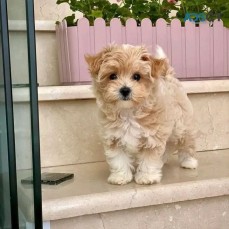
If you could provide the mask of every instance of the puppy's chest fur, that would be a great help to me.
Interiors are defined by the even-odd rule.
[[[152,131],[150,131],[140,125],[136,120],[131,113],[124,113],[120,115],[120,119],[117,126],[112,128],[109,128],[105,130],[105,138],[110,144],[114,143],[133,153],[138,151],[143,145],[143,143],[145,148],[147,144],[149,146],[147,147],[152,147],[155,143],[155,142],[152,136],[150,135]]]

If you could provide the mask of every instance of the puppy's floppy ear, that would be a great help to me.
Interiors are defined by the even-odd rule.
[[[148,54],[143,55],[141,59],[144,61],[150,61],[151,67],[151,75],[156,78],[161,76],[165,76],[170,67],[169,64],[167,57],[164,52],[160,46],[157,46],[156,48],[156,52],[154,56],[152,56]]]
[[[110,45],[105,48],[100,52],[94,55],[85,54],[87,55],[85,55],[85,59],[88,65],[88,68],[92,76],[92,77],[96,77],[98,75],[100,68],[101,65],[104,60],[104,58],[105,54],[111,51],[114,47],[114,45]]]
[[[169,63],[167,58],[165,59],[160,59],[152,58],[151,61],[152,67],[152,71],[151,75],[154,77],[166,76],[164,75],[166,75],[168,70],[169,70]]]
[[[101,52],[95,55],[91,55],[87,54],[85,55],[85,59],[88,65],[89,72],[91,73],[92,77],[96,76],[98,74],[100,67],[101,63],[102,65],[103,59],[103,52]]]

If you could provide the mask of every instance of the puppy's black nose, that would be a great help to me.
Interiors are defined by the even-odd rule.
[[[120,90],[121,95],[125,98],[128,97],[129,93],[130,95],[131,89],[130,88],[125,86],[126,87],[122,87]]]

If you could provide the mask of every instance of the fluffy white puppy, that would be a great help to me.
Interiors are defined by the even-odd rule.
[[[85,56],[93,81],[93,85],[97,103],[100,111],[100,116],[105,153],[111,172],[107,182],[114,184],[125,184],[132,181],[133,177],[138,184],[151,184],[160,182],[162,175],[162,170],[166,148],[170,148],[173,153],[177,149],[181,167],[193,169],[197,167],[198,163],[194,156],[195,154],[195,132],[193,122],[193,108],[179,80],[175,78],[173,69],[170,65],[166,56],[161,48],[158,46],[154,57],[143,46],[119,45],[110,45],[97,54]]]

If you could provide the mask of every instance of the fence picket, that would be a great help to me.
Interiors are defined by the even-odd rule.
[[[126,36],[126,27],[123,26],[122,29],[122,43],[125,44],[127,43]]]
[[[117,18],[115,18],[111,20],[110,25],[110,41],[111,43],[122,44],[123,42],[122,35],[123,37],[122,32],[122,28],[121,21]]]
[[[141,45],[142,43],[141,31],[141,27],[139,25],[137,28],[137,45]]]
[[[58,62],[59,70],[60,82],[64,82],[64,75],[63,68],[62,64],[63,66],[62,57],[62,52],[61,43],[62,45],[61,38],[61,25],[56,25],[56,32],[57,46]]]
[[[186,59],[186,71],[187,77],[195,77],[197,76],[196,61],[196,41],[195,36],[196,38],[195,29],[195,25],[193,22],[187,21],[186,20],[185,27],[186,36],[185,39]]]
[[[106,25],[104,19],[100,18],[96,18],[98,19],[95,19],[94,24],[94,37],[95,35],[94,40],[95,50],[96,54],[97,52],[101,51],[101,49],[105,47],[107,43]]]
[[[228,49],[227,56],[227,76],[229,76],[229,51]],[[227,47],[229,50],[229,29],[225,29],[227,30]]]
[[[213,76],[211,65],[213,65],[213,61],[212,50],[213,47],[211,41],[211,32],[208,21],[200,23],[199,27],[200,33],[200,77],[208,77]]]
[[[94,39],[95,35],[94,30],[94,26],[91,26],[89,27],[90,31],[90,53],[93,54],[95,53],[95,41],[94,43],[95,37]]]
[[[224,70],[223,63],[224,65],[223,54],[224,50],[223,43],[223,25],[222,21],[218,21],[217,18],[214,22],[213,28],[214,32],[214,68],[214,76],[223,76],[224,74]]]
[[[146,18],[142,20],[141,24],[138,28],[136,20],[132,19],[128,19],[125,26],[122,25],[120,20],[116,18],[112,19],[109,26],[106,26],[105,21],[100,18],[95,20],[94,26],[89,26],[89,21],[85,18],[78,20],[78,26],[67,28],[66,21],[57,26],[56,30],[61,81],[66,83],[75,82],[91,82],[87,66],[83,56],[88,53],[94,53],[98,52],[105,46],[110,43],[123,44],[127,43],[133,45],[144,45],[148,48],[149,52],[154,53],[156,43],[160,45],[164,50],[167,55],[179,78],[196,78],[229,76],[229,29],[223,27],[222,21],[215,20],[212,28],[208,22],[201,22],[198,28],[194,23],[187,21],[185,27],[181,27],[181,22],[177,19],[172,20],[170,27],[164,19],[158,19],[155,26],[152,26],[152,22]]]
[[[228,68],[227,64],[228,60],[227,57],[228,53],[228,49],[229,47],[226,45],[228,45],[227,42],[228,37],[227,30],[226,28],[223,28],[223,35],[224,33],[223,42],[223,47],[224,51],[223,55],[224,63],[224,72],[223,76],[227,76],[227,68]]]
[[[90,81],[90,77],[88,72],[88,68],[84,58],[84,55],[88,53],[91,53],[90,35],[90,31],[89,22],[86,18],[81,18],[83,19],[79,19],[78,24],[78,35],[79,41],[78,39],[79,49],[79,64],[80,80],[81,82],[85,82]]]
[[[182,59],[183,73],[181,77],[184,78],[188,77],[187,76],[186,69],[186,48],[185,44],[186,46],[185,39],[186,36],[185,31],[185,27],[181,27],[181,34],[182,32],[181,36],[182,40],[181,46],[182,44],[181,52],[182,50]]]
[[[152,28],[152,55],[154,53],[156,45],[157,45],[157,33],[156,28],[154,25]]]
[[[78,31],[76,27],[71,27],[69,28],[68,29],[68,49],[72,51],[69,52],[68,50],[69,58],[70,68],[71,80],[74,82],[79,82],[80,77],[79,66],[79,56],[77,55],[79,51],[78,42]]]
[[[171,64],[172,54],[171,39],[171,27],[169,26],[167,26],[167,53],[166,51],[167,56],[169,59],[169,60]]]
[[[167,36],[168,38],[167,33],[167,24],[165,20],[163,19],[158,19],[156,22],[156,44],[162,47],[166,54],[167,52],[168,54],[168,49]]]
[[[138,39],[137,24],[135,20],[131,18],[126,21],[126,43],[132,45],[137,45],[138,43]]]
[[[61,24],[61,44],[62,42],[61,47],[63,52],[62,59],[63,65],[63,69],[64,75],[67,77],[65,78],[67,83],[71,82],[71,79],[69,65],[69,58],[68,53],[69,51],[67,45],[67,25],[66,21],[63,21]]]
[[[196,42],[196,48],[195,46],[196,54],[196,69],[197,73],[195,74],[198,74],[194,77],[200,77],[200,34],[199,27],[195,27],[195,31],[196,37],[195,36],[196,40],[195,38]]]
[[[151,51],[151,54],[154,48],[152,45],[153,45],[153,42],[152,23],[150,19],[146,18],[147,19],[143,19],[141,23],[141,44],[146,46],[150,53]]]
[[[171,23],[171,41],[172,53],[172,57],[171,61],[174,68],[178,76],[182,78],[186,76],[184,69],[183,63],[182,46],[182,35],[181,24],[180,20],[176,19],[173,19]]]
[[[110,27],[108,26],[106,26],[106,45],[110,44],[111,42],[111,38]]]

